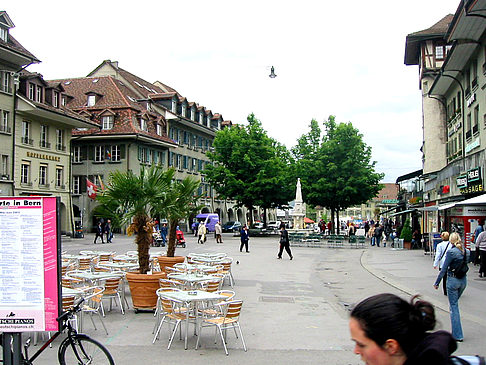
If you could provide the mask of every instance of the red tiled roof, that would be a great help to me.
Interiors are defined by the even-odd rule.
[[[7,42],[4,42],[4,41],[0,39],[0,45],[24,56],[33,60],[31,61],[36,63],[40,62],[33,54],[26,49],[10,34],[8,36]]]
[[[140,134],[158,140],[170,143],[174,143],[166,135],[160,136],[156,134],[155,126],[154,122],[159,121],[165,124],[164,118],[160,115],[156,113],[147,111],[143,104],[135,101],[138,97],[135,93],[122,82],[110,76],[105,76],[101,77],[93,77],[55,80],[51,80],[50,83],[61,83],[65,89],[66,93],[74,97],[67,105],[70,109],[78,113],[91,113],[93,120],[101,126],[101,118],[100,114],[107,109],[109,109],[116,113],[115,123],[112,130],[104,130],[74,131],[73,135],[84,135],[88,134],[105,135],[122,135],[131,134],[135,135]],[[149,131],[142,131],[133,124],[142,114],[148,117],[149,121]],[[85,94],[90,92],[102,95],[96,102],[94,106],[90,107],[86,107],[87,99]]]

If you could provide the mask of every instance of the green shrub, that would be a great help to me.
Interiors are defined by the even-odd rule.
[[[407,219],[402,229],[400,236],[400,238],[407,242],[411,242],[412,240],[412,231],[410,223],[410,219]]]

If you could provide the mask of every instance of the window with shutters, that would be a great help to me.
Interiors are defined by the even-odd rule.
[[[81,146],[74,146],[73,149],[73,163],[80,163],[82,161],[81,156]]]
[[[97,162],[104,162],[104,147],[102,146],[95,146],[95,152],[94,161]]]
[[[30,162],[23,161],[21,164],[21,184],[30,184]]]
[[[111,155],[110,157],[112,162],[117,162],[121,161],[121,150],[120,145],[112,145],[110,149],[110,153]]]
[[[80,184],[81,176],[73,176],[73,194],[79,195],[81,192],[81,186]]]

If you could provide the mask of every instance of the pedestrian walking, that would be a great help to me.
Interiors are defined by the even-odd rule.
[[[356,232],[356,229],[353,223],[351,223],[353,222],[349,223],[348,234],[348,236],[355,236]]]
[[[160,226],[160,233],[162,240],[163,247],[164,246],[166,246],[167,240],[168,228],[166,223],[164,223],[163,223],[161,228]]]
[[[482,231],[479,235],[476,241],[476,247],[479,251],[480,264],[479,273],[479,277],[486,277],[486,231]]]
[[[375,246],[375,229],[376,229],[375,225],[371,225],[371,227],[368,232],[368,236],[370,239],[370,244],[371,246]]]
[[[446,253],[453,247],[449,240],[449,233],[445,230],[441,235],[442,242],[437,245],[435,257],[433,265],[434,269],[438,269],[440,271],[444,264],[446,257]],[[447,280],[447,275],[444,275],[442,281],[443,287],[443,291],[444,295],[447,295],[447,286],[446,288]]]
[[[481,256],[480,249],[477,242],[480,234],[485,231],[484,230],[484,219],[478,219],[478,226],[475,230],[473,237],[472,242],[474,242],[474,251],[472,247],[471,249],[472,261],[475,265],[479,265],[480,263]]]
[[[247,253],[249,253],[248,245],[249,241],[249,234],[247,225],[245,224],[242,228],[240,232],[240,238],[241,242],[240,247],[240,251],[241,253],[244,246],[245,248]]]
[[[96,226],[94,242],[92,243],[96,244],[97,242],[98,237],[100,237],[102,242],[100,243],[104,244],[103,235],[103,228],[101,224],[101,222],[98,222],[97,226]]]
[[[112,243],[112,236],[113,238],[112,229],[111,221],[112,220],[108,219],[104,227],[104,231],[106,235],[106,239],[107,243]]]
[[[352,340],[355,342],[354,353],[360,355],[362,361],[369,365],[395,365],[399,364],[408,365],[443,365],[450,364],[449,357],[457,348],[457,344],[449,332],[444,331],[428,332],[434,329],[436,321],[434,308],[431,303],[421,300],[416,295],[408,302],[393,294],[384,293],[370,297],[357,304],[352,311],[349,326]]]
[[[460,236],[457,232],[454,232],[450,235],[449,240],[453,247],[447,252],[444,264],[434,284],[434,288],[437,290],[441,280],[446,274],[448,276],[447,281],[447,294],[449,302],[451,322],[452,331],[452,335],[456,341],[462,342],[464,337],[463,334],[461,322],[458,301],[467,285],[467,274],[463,271],[467,271],[467,264],[470,258],[470,251],[463,247]]]
[[[222,227],[219,221],[215,224],[215,229],[216,243],[223,243],[222,238]]]
[[[197,233],[198,237],[198,243],[203,244],[206,240],[207,229],[205,224],[203,223],[205,222],[201,222],[198,227]]]
[[[280,225],[280,248],[278,254],[278,259],[282,259],[282,255],[284,248],[292,261],[293,257],[290,249],[290,245],[288,231],[286,230],[285,223],[282,222]]]

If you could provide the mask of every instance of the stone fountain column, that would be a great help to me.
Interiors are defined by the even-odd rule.
[[[298,178],[296,190],[296,194],[294,207],[292,215],[293,221],[293,229],[303,229],[304,227],[305,207],[302,199],[301,186],[300,178]]]

